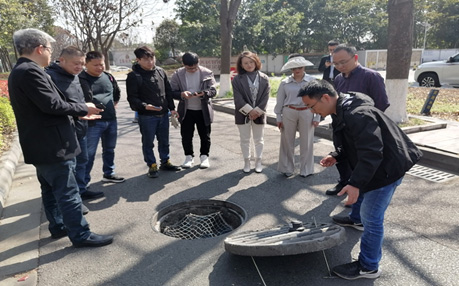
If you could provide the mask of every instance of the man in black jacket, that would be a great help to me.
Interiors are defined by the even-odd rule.
[[[66,97],[68,102],[79,103],[92,102],[92,99],[88,91],[84,92],[81,86],[78,75],[83,69],[85,61],[85,53],[76,47],[70,46],[63,49],[59,57],[59,61],[50,65],[46,71],[59,89]],[[78,140],[80,146],[81,152],[76,158],[75,176],[79,189],[82,200],[102,197],[104,193],[87,190],[85,179],[86,167],[88,161],[87,140],[86,136],[88,125],[86,120],[93,119],[100,119],[101,115],[97,115],[97,118],[93,116],[92,118],[85,117],[74,117],[75,127]],[[85,209],[84,204],[82,209]]]
[[[133,110],[138,112],[138,122],[142,138],[142,149],[144,160],[149,168],[147,176],[151,178],[158,178],[158,164],[153,150],[155,136],[158,142],[159,159],[161,164],[159,169],[169,171],[177,171],[181,169],[177,166],[173,165],[170,161],[169,144],[169,111],[172,116],[178,117],[172,95],[171,86],[164,70],[155,65],[155,55],[153,50],[145,46],[137,48],[134,52],[138,63],[133,66],[133,71],[129,73],[126,80],[127,96],[130,106]]]
[[[342,278],[352,280],[360,278],[376,278],[380,276],[379,262],[382,256],[383,228],[384,213],[390,202],[395,189],[401,182],[405,173],[421,158],[422,153],[398,126],[381,111],[375,107],[372,98],[361,93],[338,95],[331,84],[323,80],[310,82],[298,92],[303,101],[314,113],[318,113],[323,116],[331,115],[333,120],[334,151],[320,161],[321,166],[329,167],[344,159],[348,160],[352,170],[351,175],[347,183],[337,195],[347,194],[348,198],[346,205],[352,205],[352,211],[348,217],[333,216],[333,221],[339,225],[348,226],[364,231],[361,238],[359,260],[354,262],[334,267],[333,272]]]
[[[322,57],[318,68],[319,72],[323,72],[323,77],[322,79],[327,81],[333,84],[334,79],[340,72],[333,64],[333,54],[334,50],[338,45],[340,43],[334,40],[330,40],[332,41],[329,41],[327,47],[328,47],[329,55]]]
[[[75,247],[96,246],[102,246],[112,243],[113,237],[109,235],[98,235],[90,231],[89,226],[82,213],[81,200],[74,174],[75,162],[75,156],[80,153],[80,148],[76,137],[73,117],[97,115],[101,110],[90,103],[73,103],[67,102],[65,97],[57,88],[42,68],[50,64],[52,48],[50,43],[55,41],[51,36],[39,30],[33,29],[25,29],[15,32],[13,36],[14,44],[20,56],[8,80],[11,103],[16,117],[20,142],[22,148],[25,163],[34,164],[41,187],[42,199],[46,216],[49,222],[49,230],[53,238],[57,239],[68,235]]]

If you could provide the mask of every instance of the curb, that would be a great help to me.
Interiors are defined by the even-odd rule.
[[[13,138],[10,149],[3,154],[0,158],[0,217],[3,212],[5,201],[8,196],[11,186],[17,165],[22,152],[19,142],[19,137],[17,131],[16,131]]]
[[[459,174],[459,157],[458,155],[438,150],[415,143],[419,149],[423,152],[423,156],[420,162],[429,166],[434,167],[449,172]],[[424,120],[433,121],[432,124],[423,125],[414,127],[404,127],[402,129],[406,134],[442,128],[445,128],[447,124],[442,122],[441,123],[426,119]],[[332,141],[332,130],[330,124],[321,124],[315,130],[314,136]],[[234,108],[230,105],[226,106],[218,103],[233,99],[220,99],[213,102],[213,108],[215,110],[231,114],[234,114]],[[274,116],[267,115],[267,123],[274,126],[278,125]]]

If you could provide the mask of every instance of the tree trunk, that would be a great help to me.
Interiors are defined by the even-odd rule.
[[[406,100],[408,88],[408,78],[411,60],[412,50],[413,28],[414,24],[413,15],[414,11],[413,0],[388,0],[388,7],[389,22],[388,27],[388,48],[387,57],[386,88],[390,104],[390,106],[385,113],[394,121],[398,123],[406,121],[407,117],[406,110]]]
[[[238,9],[241,3],[241,0],[221,0],[220,16],[221,36],[221,51],[220,84],[219,96],[221,97],[225,96],[228,91],[230,91],[230,63],[231,59],[232,39],[232,33]]]

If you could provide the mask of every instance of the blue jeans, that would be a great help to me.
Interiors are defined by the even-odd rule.
[[[165,163],[169,158],[169,116],[166,112],[162,117],[158,117],[150,115],[143,115],[139,114],[139,118],[138,122],[140,130],[142,137],[142,149],[145,163],[149,166],[156,162],[153,149],[154,147],[154,140],[156,136],[158,143],[158,149],[161,163]]]
[[[41,186],[42,199],[46,216],[49,222],[49,231],[54,234],[66,229],[70,240],[74,243],[78,243],[88,238],[90,234],[89,226],[82,213],[81,202],[79,191],[74,174],[75,163],[75,159],[55,163],[35,165],[38,180]]]
[[[115,174],[114,170],[115,168],[114,162],[116,142],[117,140],[117,120],[94,120],[95,125],[89,125],[87,133],[87,140],[88,162],[86,166],[85,175],[85,183],[88,184],[91,179],[90,173],[92,169],[94,162],[96,152],[99,141],[101,138],[102,144],[103,175],[110,176]]]
[[[396,188],[401,184],[403,177],[391,184],[388,185],[381,188],[369,191],[360,195],[356,203],[352,205],[352,210],[350,214],[351,220],[357,223],[362,222],[364,229],[361,239],[359,261],[362,266],[368,270],[375,270],[379,268],[379,262],[382,256],[382,247],[384,232],[384,227],[383,225],[385,212],[391,200]]]
[[[75,178],[76,179],[80,194],[84,193],[87,190],[86,185],[85,179],[86,173],[86,168],[88,161],[87,139],[85,135],[84,137],[78,139],[78,141],[81,149],[81,153],[76,157]]]

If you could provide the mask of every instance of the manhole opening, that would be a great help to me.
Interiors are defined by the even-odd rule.
[[[152,223],[154,230],[171,237],[189,240],[216,237],[230,232],[243,224],[246,218],[246,211],[237,205],[226,201],[212,200],[193,200],[172,205],[161,210],[153,216]]]

